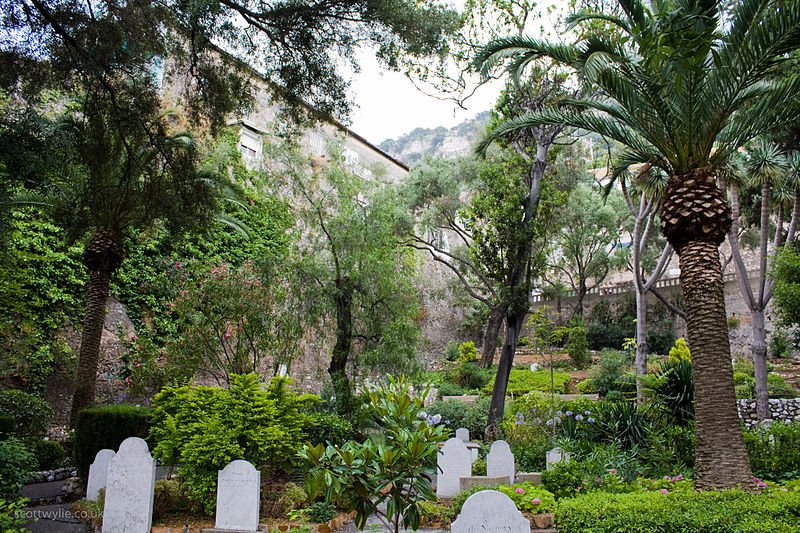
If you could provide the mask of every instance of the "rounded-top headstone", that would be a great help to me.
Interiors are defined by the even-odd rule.
[[[257,531],[259,523],[260,493],[260,473],[250,462],[243,460],[234,460],[218,473],[218,481],[216,515],[215,528],[224,530]]]
[[[144,440],[136,437],[130,437],[121,444],[119,450],[109,462],[103,517],[102,533],[149,533],[151,529],[155,476],[155,463]]]
[[[97,453],[93,462],[90,466],[88,476],[87,485],[86,500],[95,501],[99,494],[100,489],[104,489],[106,486],[109,463],[111,459],[115,456],[115,452],[110,449],[100,449]]]
[[[437,460],[438,473],[437,478],[437,497],[452,497],[458,494],[460,490],[460,477],[471,477],[472,458],[471,453],[463,441],[457,438],[452,438],[445,442],[440,451]]]
[[[459,515],[451,526],[451,533],[476,533],[480,532],[527,533],[531,532],[530,522],[524,517],[510,498],[501,492],[490,490],[484,490],[471,495],[465,502]]]
[[[492,477],[506,477],[509,479],[508,483],[512,484],[515,478],[515,461],[514,456],[507,442],[503,440],[496,440],[491,447],[487,459],[487,476]]]
[[[144,456],[145,454],[149,455],[149,448],[145,440],[138,437],[129,437],[122,442],[119,449],[118,454],[125,455],[139,455]]]
[[[464,428],[458,428],[455,433],[455,437],[463,442],[469,442],[470,440],[470,434],[468,429]]]

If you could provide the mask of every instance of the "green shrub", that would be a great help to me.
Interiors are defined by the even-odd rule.
[[[769,352],[772,357],[785,358],[791,357],[792,349],[793,348],[790,336],[785,330],[779,328],[774,330],[770,336],[769,343]]]
[[[777,480],[789,477],[800,477],[800,423],[796,422],[787,424],[775,422],[766,427],[746,430],[743,433],[745,443],[753,472],[757,476],[773,480]]]
[[[687,359],[674,359],[670,356],[670,360],[660,362],[652,387],[652,402],[666,419],[668,423],[684,426],[690,423],[695,418],[693,371],[691,361]]]
[[[52,470],[63,466],[66,456],[64,448],[60,442],[56,441],[43,439],[35,442],[31,448],[38,461],[37,466],[39,471],[48,470]]]
[[[153,509],[153,519],[157,520],[171,513],[184,512],[189,509],[188,502],[184,489],[178,480],[172,479],[160,479],[155,482],[154,488]]]
[[[456,361],[459,354],[458,352],[459,344],[453,341],[449,341],[445,347],[444,352],[445,358],[449,361]]]
[[[660,477],[677,473],[690,473],[694,467],[694,453],[696,438],[694,426],[691,424],[685,427],[668,425],[662,429],[651,432],[648,439],[649,446],[641,449],[639,457],[648,476]]]
[[[354,438],[355,432],[350,421],[338,415],[332,413],[318,412],[309,413],[306,425],[304,429],[305,434],[305,438],[313,444],[324,444],[328,443],[336,445],[340,445],[349,440]]]
[[[474,403],[469,404],[456,400],[436,401],[426,408],[426,412],[431,415],[440,415],[442,419],[442,423],[448,428],[453,431],[462,427],[467,428],[470,432],[471,438],[476,439],[482,438],[487,424],[488,412],[490,402],[490,398],[482,398]]]
[[[53,416],[53,410],[45,400],[38,396],[18,390],[0,390],[0,415],[7,415],[14,419],[15,433],[19,438],[39,438],[43,437]]]
[[[19,491],[24,483],[29,479],[30,473],[35,467],[36,463],[36,458],[28,449],[22,441],[12,437],[0,442],[0,498],[8,500],[15,499],[19,497]]]
[[[449,381],[446,381],[437,387],[439,398],[446,396],[458,396],[463,395],[464,389],[460,386],[456,384]]]
[[[261,385],[256,374],[232,375],[229,388],[209,387],[167,387],[154,397],[150,438],[156,443],[152,454],[166,464],[180,464],[180,472],[191,500],[202,506],[210,514],[214,508],[218,472],[234,459],[247,460],[268,475],[274,471],[285,471],[293,466],[304,438],[303,429],[308,417],[300,411],[300,402],[296,394],[289,390],[287,379],[273,378],[268,388]]]
[[[14,420],[12,416],[6,415],[0,415],[0,440],[1,440],[9,436],[13,435],[15,429]]]
[[[73,448],[73,461],[80,477],[87,478],[89,467],[98,451],[105,448],[116,451],[124,440],[129,437],[137,437],[144,438],[148,437],[150,409],[123,404],[115,405],[94,407],[81,410],[77,418]]]
[[[586,379],[580,381],[576,386],[577,392],[581,394],[592,394],[598,392],[596,388],[592,379],[587,377]]]
[[[508,431],[506,436],[514,456],[517,467],[521,472],[540,472],[546,467],[546,454],[548,450],[552,449],[553,443],[548,434],[537,427],[533,427],[525,425],[521,425],[513,431]]]
[[[540,370],[532,372],[528,369],[515,369],[511,370],[507,389],[507,393],[514,396],[527,394],[532,391],[536,391],[549,392],[551,388],[550,370]],[[553,382],[555,393],[566,393],[568,385],[570,381],[570,375],[562,372],[553,372]],[[490,393],[494,385],[494,376],[484,388],[485,392]]]
[[[561,499],[557,502],[554,517],[559,533],[605,532],[676,533],[694,532],[717,533],[796,532],[800,513],[800,493],[783,493],[755,494],[733,490],[697,493],[680,491],[667,493],[655,492],[632,494],[610,494],[598,492],[571,499]]]
[[[456,361],[459,363],[469,363],[477,360],[477,349],[473,341],[468,341],[463,343],[458,346],[458,355]]]
[[[16,498],[0,498],[0,531],[7,533],[25,533],[29,530],[25,527],[28,521],[23,512],[26,507],[27,499]]]
[[[798,391],[781,376],[778,374],[771,373],[767,375],[768,381],[768,393],[770,398],[794,398],[798,396]]]
[[[542,472],[542,483],[545,488],[554,495],[555,499],[567,498],[571,498],[583,488],[585,470],[579,462],[573,460],[571,461],[563,461],[555,464],[552,469]]]
[[[630,353],[616,350],[604,349],[600,355],[598,366],[594,368],[590,374],[593,386],[597,392],[602,396],[608,396],[609,392],[616,391],[623,393],[631,393],[635,391],[635,381],[626,374],[632,369],[632,358]]]
[[[528,482],[507,486],[500,486],[495,489],[510,497],[519,510],[525,512],[533,514],[550,513],[555,509],[555,499],[553,494],[545,489]]]
[[[598,406],[598,420],[601,438],[606,441],[614,443],[628,449],[634,447],[643,447],[647,441],[651,426],[646,409],[631,401],[603,401]]]
[[[325,502],[316,502],[308,507],[308,518],[315,523],[326,523],[336,517],[338,513],[335,506]]]
[[[491,369],[484,369],[473,363],[459,363],[447,373],[448,380],[466,391],[483,388],[490,380],[494,373]]]
[[[679,338],[675,341],[675,345],[670,349],[669,354],[669,358],[670,362],[677,363],[681,361],[691,361],[691,353],[689,348],[686,342],[683,338]]]
[[[566,349],[572,363],[577,369],[583,369],[587,367],[591,364],[591,356],[588,349],[588,344],[586,330],[582,323],[582,321],[573,325],[569,328],[568,341],[566,345]]]

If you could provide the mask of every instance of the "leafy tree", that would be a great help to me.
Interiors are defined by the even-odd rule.
[[[582,319],[584,312],[584,300],[589,291],[598,287],[603,283],[608,275],[620,262],[620,229],[628,217],[619,194],[612,194],[604,200],[587,185],[580,185],[571,191],[565,205],[561,208],[558,225],[558,230],[554,232],[553,249],[549,265],[556,277],[563,277],[576,296],[574,315]]]
[[[660,168],[670,177],[659,209],[662,233],[679,255],[690,342],[692,346],[697,413],[696,484],[698,488],[729,487],[747,483],[751,477],[736,410],[718,248],[730,228],[730,210],[715,174],[728,155],[750,140],[791,122],[796,118],[800,77],[795,73],[777,80],[773,75],[783,68],[785,55],[800,45],[800,5],[794,2],[779,4],[771,0],[745,0],[726,13],[726,24],[721,24],[719,3],[708,0],[654,3],[651,7],[638,0],[624,0],[619,3],[625,15],[618,17],[592,12],[579,13],[571,18],[572,24],[598,20],[610,23],[622,40],[608,39],[594,32],[577,45],[556,44],[526,37],[503,38],[487,46],[480,57],[486,64],[513,55],[512,68],[517,72],[540,57],[549,57],[583,74],[586,86],[599,91],[572,102],[584,110],[546,110],[515,118],[493,132],[493,138],[533,126],[554,124],[570,126],[605,135],[627,147],[616,160],[616,175],[634,163]]]
[[[767,346],[765,322],[765,311],[775,291],[775,280],[771,279],[768,265],[770,239],[773,252],[784,244],[790,245],[795,241],[797,224],[800,220],[800,205],[798,198],[800,187],[800,156],[797,152],[787,155],[776,145],[762,141],[756,143],[745,152],[743,161],[737,161],[738,154],[732,155],[728,173],[732,212],[732,223],[728,238],[741,294],[750,311],[753,337],[751,345],[755,377],[756,412],[760,421],[770,417],[767,382]],[[740,233],[747,221],[741,216],[740,185],[752,187],[760,191],[760,206],[756,204],[758,219],[751,222],[758,227],[758,251],[759,263],[756,292],[751,287],[751,276],[746,267],[741,252]],[[792,213],[785,236],[784,229],[787,213]],[[774,211],[775,222],[774,233],[771,219]]]
[[[335,340],[328,369],[335,395],[337,412],[347,417],[354,414],[352,388],[348,374],[362,365],[373,372],[410,370],[414,363],[418,333],[416,292],[412,284],[416,268],[410,251],[402,242],[406,218],[401,205],[391,189],[376,182],[369,182],[353,173],[348,167],[341,152],[334,149],[327,166],[309,175],[304,160],[287,150],[283,161],[289,168],[275,169],[279,176],[289,175],[290,185],[296,197],[297,211],[305,226],[297,252],[300,258],[296,267],[306,290],[304,297],[315,304],[314,312],[321,324],[335,323]]]

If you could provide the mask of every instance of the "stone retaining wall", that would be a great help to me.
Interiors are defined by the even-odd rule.
[[[800,422],[800,398],[795,398],[791,399],[769,399],[770,417],[776,421],[793,421]],[[748,399],[746,400],[737,400],[739,416],[748,428],[756,425],[757,421],[755,400]]]

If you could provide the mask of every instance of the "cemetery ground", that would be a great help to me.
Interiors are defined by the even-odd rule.
[[[21,486],[30,464],[39,465],[41,481],[57,475],[68,479],[23,487],[22,493],[32,499],[27,514],[7,491],[0,507],[0,529],[62,532],[105,531],[176,531],[210,529],[235,531],[357,531],[472,531],[483,524],[490,531],[708,531],[717,532],[800,531],[800,404],[793,375],[798,364],[789,360],[771,360],[772,423],[756,425],[749,415],[748,398],[752,389],[752,366],[740,360],[734,364],[744,435],[755,476],[752,485],[731,491],[697,493],[692,484],[694,445],[692,397],[676,395],[675,390],[691,390],[690,354],[677,344],[671,357],[652,357],[646,402],[636,404],[630,353],[613,349],[593,354],[590,368],[575,369],[566,353],[541,354],[523,348],[511,376],[501,438],[493,443],[482,442],[493,372],[479,368],[466,346],[438,368],[411,379],[373,380],[360,388],[352,417],[341,417],[324,396],[298,394],[287,379],[265,380],[253,374],[233,377],[227,387],[171,386],[155,394],[148,407],[121,404],[84,410],[74,432],[44,440],[47,414],[37,402],[14,398],[18,410],[1,445],[5,489]],[[23,525],[33,510],[42,518],[37,524]],[[65,482],[70,494],[60,494]]]

